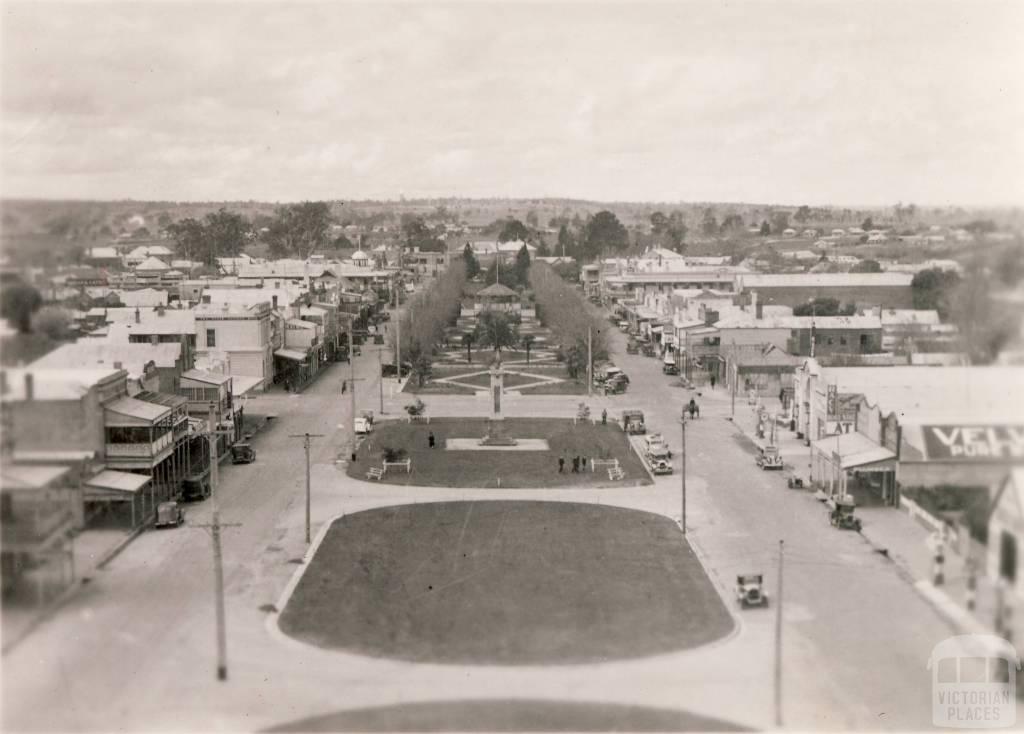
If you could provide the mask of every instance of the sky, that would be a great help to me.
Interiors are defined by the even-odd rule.
[[[896,204],[984,206],[1024,205],[1024,2],[788,2],[659,2],[655,3],[295,3],[257,2],[198,3],[4,2],[0,7],[0,194],[6,197],[163,200],[297,200],[420,197],[567,197],[608,201],[716,201],[864,206]]]

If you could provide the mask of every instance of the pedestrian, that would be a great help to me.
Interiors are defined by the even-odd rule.
[[[603,408],[602,413],[602,425],[607,425],[607,410]]]
[[[585,472],[587,462],[587,458],[585,456],[581,457],[581,470]]]
[[[579,473],[580,458],[578,455],[573,457],[572,462],[572,473]]]
[[[558,473],[560,474],[564,472],[565,460],[564,456],[560,456],[558,459]]]
[[[715,375],[711,375],[710,378],[710,385],[712,390],[716,389],[715,388],[716,383],[717,379]]]
[[[347,380],[346,380],[342,382],[342,391],[341,389],[342,394],[345,394],[347,389]]]
[[[435,436],[432,431],[428,433],[428,444],[430,449],[433,449],[435,446]]]

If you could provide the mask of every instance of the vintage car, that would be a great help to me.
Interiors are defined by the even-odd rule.
[[[255,462],[256,455],[255,450],[247,443],[241,442],[233,445],[231,448],[232,464],[243,464]]]
[[[735,591],[738,603],[743,608],[754,606],[768,606],[768,598],[763,589],[763,574],[743,574],[737,576]]]
[[[176,501],[161,502],[157,508],[155,527],[159,528],[168,527],[176,527],[184,523],[184,511]]]
[[[373,424],[372,417],[370,420],[364,416],[359,416],[354,421],[354,430],[356,435],[367,435],[373,431]]]
[[[664,448],[664,449],[670,459],[672,454],[662,434],[660,433],[652,433],[644,436],[643,442],[645,450],[649,452],[655,447]]]
[[[678,375],[679,371],[675,361],[675,356],[668,352],[663,359],[663,373],[667,375]]]
[[[645,434],[646,430],[643,412],[638,410],[627,410],[622,412],[622,426],[624,431],[628,434]]]
[[[755,459],[757,466],[764,470],[780,470],[784,468],[784,463],[777,446],[767,446],[762,448],[760,452]]]
[[[668,447],[663,443],[655,443],[647,448],[646,453],[646,457],[653,474],[658,475],[671,474],[673,470],[670,453]]]
[[[182,483],[180,496],[181,500],[186,502],[201,501],[207,498],[211,495],[211,489],[208,472],[201,475],[194,475],[185,478]]]
[[[619,329],[625,332],[628,332],[630,325],[628,321],[620,320],[617,325]]]
[[[629,384],[629,378],[624,374],[620,374],[604,382],[603,387],[606,394],[618,394],[625,393]]]
[[[862,527],[861,520],[855,516],[855,503],[852,498],[840,498],[831,503],[832,509],[830,513],[830,522],[832,526],[841,529],[849,529],[859,532]]]

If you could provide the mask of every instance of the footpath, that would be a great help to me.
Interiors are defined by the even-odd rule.
[[[905,499],[899,508],[880,505],[859,505],[855,512],[862,521],[861,535],[876,551],[891,560],[905,579],[961,634],[995,634],[1001,615],[1006,637],[1012,641],[1014,611],[1009,604],[1009,599],[985,573],[985,559],[979,552],[980,546],[965,539],[947,538],[942,544],[941,578],[936,577],[937,566],[935,562],[938,521]],[[731,417],[737,428],[759,448],[775,443],[785,463],[784,473],[789,477],[802,479],[805,487],[786,491],[806,493],[808,501],[823,502],[822,522],[828,522],[823,493],[816,491],[811,482],[811,448],[784,424],[777,424],[772,437],[770,424],[762,438],[758,434],[758,408],[763,405],[769,416],[783,412],[779,398],[759,398],[755,405],[745,396],[736,395],[734,414],[731,395],[723,387],[713,390],[703,385],[699,400],[703,413]],[[972,594],[969,589],[972,575],[974,580],[973,609],[969,609]]]

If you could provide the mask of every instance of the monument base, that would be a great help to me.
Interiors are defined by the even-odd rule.
[[[509,437],[487,435],[479,441],[479,445],[484,446],[514,446],[518,445],[518,441],[516,439]]]

